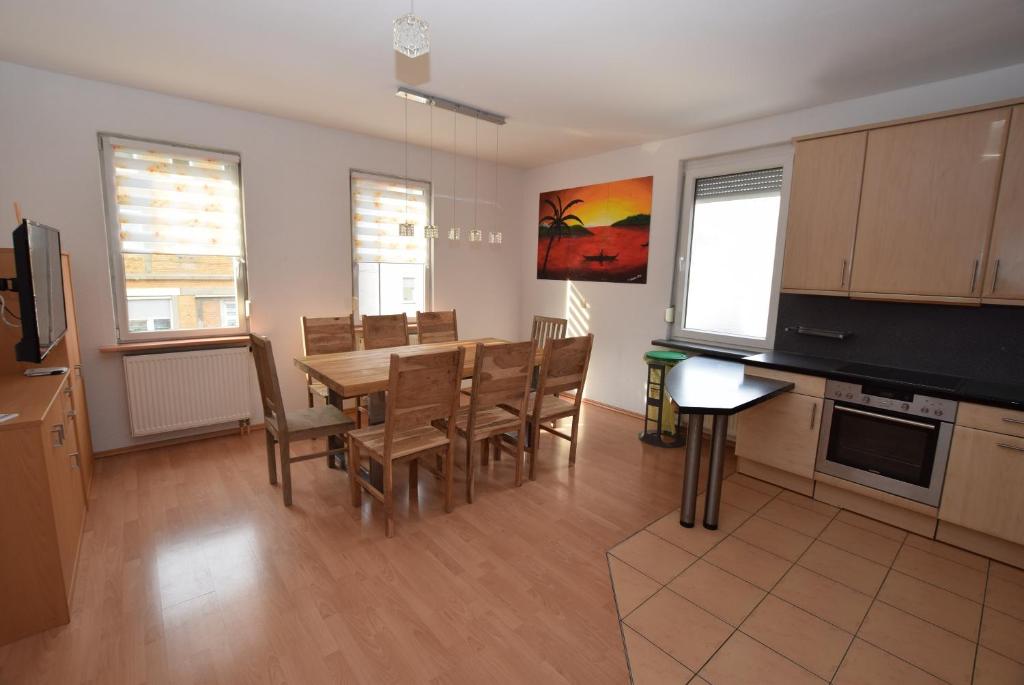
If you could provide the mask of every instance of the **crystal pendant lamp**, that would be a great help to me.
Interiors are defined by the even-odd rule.
[[[393,23],[393,44],[394,50],[410,58],[416,58],[429,52],[430,47],[429,24],[414,14],[414,7],[410,2],[410,12],[395,19]]]

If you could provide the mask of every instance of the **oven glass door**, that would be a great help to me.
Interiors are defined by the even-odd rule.
[[[836,402],[833,409],[826,461],[831,462],[921,487],[928,488],[931,481],[940,429],[940,421],[921,419]]]

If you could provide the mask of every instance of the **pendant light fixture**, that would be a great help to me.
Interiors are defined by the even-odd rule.
[[[430,219],[428,224],[424,228],[424,238],[431,240],[438,238],[439,232],[434,220],[435,213],[434,204],[435,206],[434,198],[431,196],[430,211]],[[433,195],[434,182],[433,175],[433,117],[434,105],[432,101],[429,103],[430,111],[430,134],[429,163],[430,171],[429,176],[431,191]]]
[[[493,202],[492,223],[496,229],[498,225],[497,217],[498,211],[498,176],[499,170],[498,166],[499,150],[499,138],[500,128],[495,124],[495,144],[494,167],[494,187]],[[501,245],[503,237],[501,230],[489,232],[489,243],[494,244]]]
[[[479,117],[474,117],[475,135],[474,170],[474,194],[473,227],[469,233],[469,242],[482,242],[483,238],[483,232],[479,227],[478,219],[479,199]]]
[[[408,57],[414,59],[429,52],[430,44],[429,24],[414,14],[413,0],[410,0],[410,12],[395,19],[393,23],[393,47],[395,51]]]
[[[453,113],[453,164],[452,187],[452,222],[448,232],[448,239],[452,241],[458,241],[460,238],[460,229],[457,225],[457,159],[458,155],[457,140],[457,113]]]
[[[408,164],[408,100],[406,100],[404,116],[405,120],[404,164],[404,179],[403,183],[404,205],[404,218],[403,222],[399,224],[399,236],[404,237],[414,237],[415,233],[415,227],[409,220],[408,205],[409,187]]]

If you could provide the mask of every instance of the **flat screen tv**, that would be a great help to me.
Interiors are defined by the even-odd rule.
[[[65,335],[67,327],[61,261],[60,235],[56,229],[25,219],[13,232],[13,238],[16,274],[16,284],[20,307],[22,338],[15,347],[17,361],[39,363]]]

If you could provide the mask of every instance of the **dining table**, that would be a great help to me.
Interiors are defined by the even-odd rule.
[[[296,367],[328,388],[328,403],[341,409],[344,400],[382,393],[387,390],[390,370],[390,360],[392,353],[404,356],[452,350],[461,347],[466,349],[462,378],[472,378],[477,344],[492,345],[507,343],[501,338],[487,337],[481,338],[360,350],[338,353],[295,357],[294,362]],[[366,477],[377,487],[381,486],[383,475],[382,467],[371,459],[371,468]],[[332,450],[344,449],[341,439],[331,436],[328,440],[328,448]],[[345,459],[334,462],[339,469],[348,469]]]

